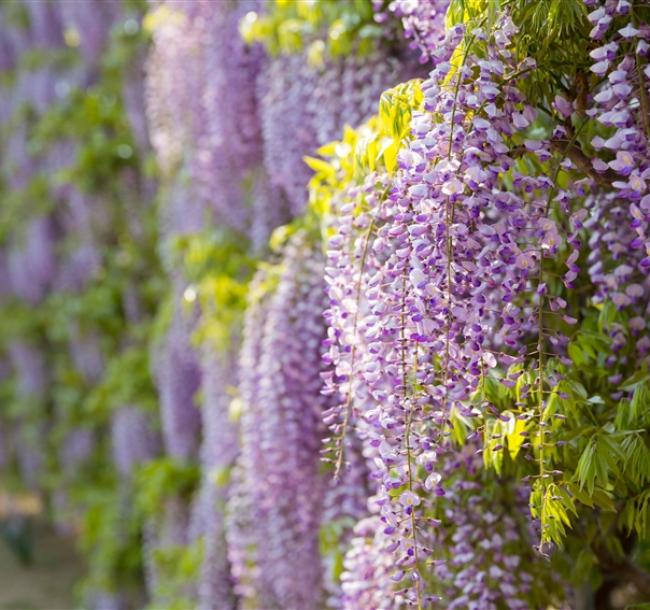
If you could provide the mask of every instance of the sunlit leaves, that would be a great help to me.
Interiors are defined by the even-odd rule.
[[[311,48],[317,42],[310,57],[317,62],[322,57],[322,53],[326,52],[333,57],[347,55],[354,51],[362,54],[370,50],[373,42],[385,35],[384,29],[373,23],[373,10],[370,0],[356,0],[341,2],[335,0],[290,2],[282,0],[266,3],[262,12],[251,11],[240,21],[240,30],[243,38],[247,43],[262,42],[271,53],[297,53],[305,47]]]
[[[135,500],[136,508],[149,517],[159,517],[164,508],[165,500],[176,495],[189,497],[196,488],[200,477],[198,465],[178,461],[168,457],[149,461],[141,466],[136,473],[136,479],[134,487],[138,491]]]
[[[568,367],[555,360],[546,363],[550,376],[555,370],[561,374],[557,383],[544,392],[542,419],[536,417],[535,394],[528,389],[534,386],[535,372],[516,364],[507,374],[518,378],[514,384],[505,385],[491,375],[485,375],[474,397],[476,404],[486,401],[493,406],[483,424],[484,464],[503,476],[507,473],[525,473],[532,479],[531,510],[542,522],[542,542],[564,544],[579,520],[596,523],[596,527],[606,528],[605,520],[618,513],[619,525],[643,538],[648,536],[648,498],[646,491],[650,478],[650,440],[648,434],[650,396],[648,372],[642,367],[614,388],[609,380],[612,374],[604,365],[612,341],[608,333],[611,324],[620,323],[621,314],[606,303],[588,311],[582,326],[567,345],[572,365]],[[458,439],[457,422],[452,417],[452,434]],[[622,397],[616,394],[617,389],[624,391]]]
[[[206,233],[184,236],[176,240],[176,248],[179,253],[190,284],[186,293],[186,304],[191,307],[197,299],[202,311],[201,322],[196,332],[196,337],[200,344],[209,340],[218,350],[226,350],[230,348],[232,339],[238,331],[246,304],[248,285],[254,269],[254,260],[247,254],[245,241],[224,233],[206,231]]]
[[[589,494],[593,494],[595,486],[607,487],[610,479],[610,474],[617,474],[619,470],[619,464],[623,456],[615,440],[605,433],[594,435],[587,444],[578,461],[576,472],[576,478],[581,488],[586,488]]]
[[[199,577],[204,552],[202,539],[198,538],[190,544],[180,545],[166,545],[152,550],[152,557],[150,558],[159,574],[158,583],[158,590],[155,592],[159,599],[166,599],[165,606],[171,610],[182,610],[192,605],[193,601],[189,593]]]
[[[505,452],[512,461],[516,459],[527,436],[527,424],[525,420],[516,417],[514,413],[505,410],[497,419],[489,419],[486,423],[484,431],[484,445],[483,454],[486,467],[493,467],[498,474],[502,473],[503,456]]]
[[[572,527],[572,519],[578,516],[573,499],[565,488],[555,483],[549,483],[540,478],[535,481],[531,495],[531,513],[534,518],[539,518],[542,530],[541,543],[552,542],[561,545],[568,529]]]

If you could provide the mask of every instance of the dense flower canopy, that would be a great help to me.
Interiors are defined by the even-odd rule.
[[[246,0],[111,0],[87,2],[17,0],[0,6],[0,405],[0,466],[3,487],[27,489],[49,505],[56,528],[77,540],[88,567],[81,591],[83,607],[316,610],[642,608],[650,599],[650,6],[639,0],[316,0],[301,2]]]

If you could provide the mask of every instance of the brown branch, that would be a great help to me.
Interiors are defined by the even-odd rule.
[[[590,160],[578,145],[573,145],[567,146],[566,142],[561,140],[553,139],[550,143],[554,149],[566,155],[580,171],[591,178],[602,188],[611,189],[612,182],[619,178],[617,173],[609,169],[604,172],[597,172],[594,168]]]
[[[639,593],[650,598],[650,574],[637,566],[626,557],[619,560],[614,558],[602,546],[594,549],[596,555],[601,569],[606,580],[613,579],[620,582],[633,584]]]

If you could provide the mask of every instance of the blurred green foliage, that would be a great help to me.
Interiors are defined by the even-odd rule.
[[[111,446],[105,433],[113,410],[126,405],[151,410],[158,404],[149,367],[149,341],[154,313],[167,286],[158,260],[157,206],[150,193],[157,173],[151,151],[139,149],[132,135],[123,95],[134,65],[143,59],[150,37],[139,25],[146,5],[141,1],[124,0],[122,17],[114,23],[106,46],[87,86],[65,91],[40,115],[31,100],[26,100],[0,129],[0,142],[9,143],[12,137],[26,137],[28,155],[35,169],[22,189],[9,190],[6,178],[16,171],[4,158],[0,173],[0,243],[6,246],[19,243],[29,220],[44,213],[55,218],[65,214],[72,189],[88,199],[88,206],[102,207],[102,219],[93,221],[91,228],[101,264],[82,289],[52,292],[45,301],[34,306],[14,298],[3,300],[0,313],[0,351],[7,351],[13,341],[26,342],[45,352],[51,391],[43,396],[25,396],[14,378],[3,380],[3,428],[20,423],[22,440],[37,444],[46,461],[41,484],[46,493],[64,492],[70,501],[68,520],[80,528],[79,545],[88,562],[88,576],[80,590],[92,592],[141,587],[143,514],[129,510],[123,496],[127,489],[120,485],[112,468]],[[1,75],[0,88],[9,89],[20,74],[46,70],[62,75],[81,66],[79,32],[69,29],[65,33],[66,46],[57,50],[30,49],[21,56],[14,71]],[[96,442],[91,456],[72,473],[63,473],[58,464],[58,454],[72,431],[81,428],[89,429]],[[101,380],[88,380],[73,362],[69,348],[74,339],[93,338],[106,364]],[[53,173],[40,162],[63,145],[75,148],[70,163]],[[3,16],[20,28],[29,28],[29,16],[22,2],[3,5]],[[57,257],[64,258],[78,246],[79,235],[71,233],[57,243]],[[137,303],[140,317],[132,320],[125,306],[129,299]],[[42,432],[43,423],[50,421],[50,432],[45,439]]]
[[[333,57],[348,55],[354,52],[362,55],[370,52],[379,39],[388,40],[387,29],[375,22],[372,0],[350,0],[346,1],[332,0],[294,2],[290,0],[272,0],[264,5],[264,11],[258,12],[251,11],[241,20],[240,29],[244,40],[249,43],[262,42],[272,54],[284,53],[289,54],[305,51],[308,59],[312,65],[320,66],[326,56]]]

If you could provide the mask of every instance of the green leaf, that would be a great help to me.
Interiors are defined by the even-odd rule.
[[[462,446],[466,442],[467,433],[472,427],[471,423],[463,416],[459,412],[455,407],[451,410],[450,421],[452,425],[451,434],[452,434],[452,438],[458,445]]]
[[[601,488],[596,487],[592,495],[594,503],[600,508],[608,512],[616,512],[617,510],[616,506],[611,496],[608,492]]]
[[[645,383],[650,380],[650,372],[643,370],[638,370],[630,377],[623,382],[619,387],[623,390],[629,390],[634,389],[640,384]]]
[[[584,357],[582,349],[575,343],[570,343],[568,346],[568,352],[569,356],[577,366],[583,366],[588,360]]]
[[[507,411],[502,414],[508,416],[509,420],[505,425],[505,434],[509,453],[512,460],[515,460],[526,437],[521,434],[526,431],[526,422],[516,418],[514,413],[512,413]]]
[[[393,173],[397,166],[397,157],[399,150],[399,143],[395,140],[383,149],[383,156],[384,164],[388,173]]]
[[[572,483],[567,484],[569,490],[574,497],[583,504],[591,508],[595,507],[594,506],[594,502],[591,495],[582,490],[579,486]]]
[[[325,176],[334,176],[335,171],[331,164],[321,159],[309,156],[304,156],[303,159],[306,164],[317,173],[320,173]]]
[[[592,496],[596,478],[596,467],[595,463],[596,447],[595,440],[592,438],[583,451],[580,457],[577,465],[576,474],[580,487],[580,489],[587,488],[587,492]]]

